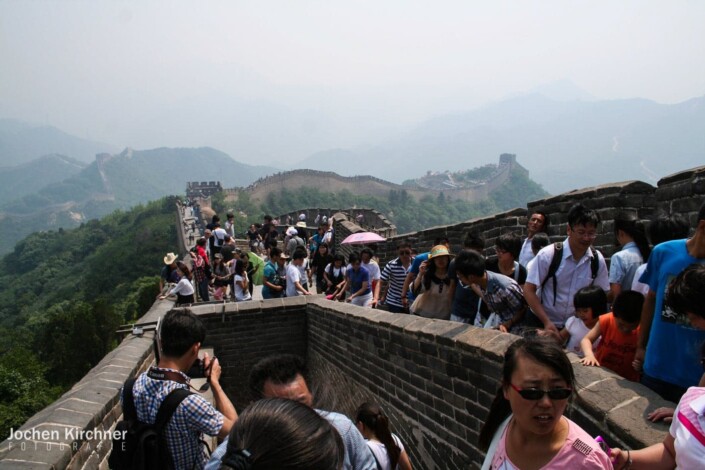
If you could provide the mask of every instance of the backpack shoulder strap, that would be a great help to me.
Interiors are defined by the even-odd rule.
[[[556,296],[556,291],[557,283],[555,275],[562,261],[563,246],[563,242],[555,242],[554,245],[554,252],[549,269],[546,276],[541,284],[542,290],[548,280],[552,278],[553,284],[553,303],[555,306]],[[543,291],[542,294],[543,297]]]
[[[136,409],[134,402],[133,390],[136,379],[133,377],[126,381],[123,387],[122,396],[122,406],[124,419],[129,420],[137,420],[137,416]]]
[[[514,275],[513,277],[516,282],[519,283],[520,275],[520,264],[516,261],[514,261]]]
[[[178,388],[171,391],[163,401],[158,410],[155,422],[155,427],[158,434],[162,435],[162,433],[175,411],[185,398],[192,394],[190,391],[182,388]]]
[[[591,274],[593,283],[597,276],[597,275],[599,268],[599,256],[597,251],[594,247],[590,246],[590,249],[592,253],[591,266]]]

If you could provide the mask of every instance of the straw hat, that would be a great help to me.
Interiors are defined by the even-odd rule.
[[[307,227],[305,222],[304,221],[300,221],[296,223],[296,227],[305,228]]]
[[[445,245],[437,245],[432,248],[432,249],[429,254],[428,259],[430,260],[437,257],[442,256],[448,256],[450,257],[451,255],[448,249]]]
[[[174,263],[178,258],[178,256],[172,252],[169,252],[163,259],[163,260],[166,265],[170,265]]]

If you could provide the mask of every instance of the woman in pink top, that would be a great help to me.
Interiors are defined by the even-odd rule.
[[[505,470],[522,469],[613,469],[610,459],[593,438],[563,415],[575,385],[573,369],[569,360],[559,345],[549,338],[540,337],[529,339],[521,339],[513,343],[506,352],[503,370],[503,379],[479,438],[480,447],[488,454],[483,469],[498,469]]]

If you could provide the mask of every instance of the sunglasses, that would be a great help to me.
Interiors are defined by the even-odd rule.
[[[549,390],[533,389],[521,389],[512,384],[509,384],[523,399],[536,401],[541,400],[546,394],[552,400],[563,400],[568,398],[572,393],[572,389],[568,388],[558,388]]]

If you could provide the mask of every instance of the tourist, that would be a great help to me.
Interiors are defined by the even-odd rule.
[[[564,242],[550,245],[542,249],[536,256],[536,261],[531,266],[524,289],[524,295],[531,310],[546,329],[552,330],[557,333],[564,325],[567,319],[575,315],[573,301],[575,294],[579,289],[588,285],[597,285],[607,292],[609,288],[606,263],[601,253],[592,247],[600,221],[599,215],[595,211],[577,203],[568,211],[568,220],[567,237]]]
[[[234,239],[235,237],[235,233],[234,214],[232,213],[227,213],[226,216],[226,220],[225,224],[224,229],[227,233],[229,235]]]
[[[610,459],[591,436],[564,415],[569,398],[575,389],[575,380],[572,364],[559,345],[553,339],[537,337],[530,339],[519,338],[505,352],[501,383],[479,437],[479,447],[488,453],[483,468],[504,469],[519,469],[528,468],[585,470],[590,469],[613,469]]]
[[[305,243],[303,238],[299,234],[295,227],[290,227],[286,232],[288,240],[285,239],[285,253],[292,257],[295,250],[299,247],[305,248]]]
[[[249,291],[249,284],[250,282],[246,271],[247,261],[244,259],[239,259],[235,261],[233,272],[234,290],[235,295],[234,296],[236,301],[245,301],[252,300],[252,297]]]
[[[324,276],[326,287],[326,296],[331,300],[341,301],[345,300],[346,276],[347,267],[343,265],[345,260],[341,254],[337,254],[333,256],[333,261],[327,265],[324,272]]]
[[[281,276],[279,270],[285,266],[286,258],[279,248],[273,247],[270,251],[270,255],[269,259],[266,263],[263,273],[263,280],[262,295],[263,299],[278,298],[283,297],[286,283],[286,278]]]
[[[160,295],[159,299],[163,301],[166,297],[176,295],[177,297],[176,306],[194,303],[194,294],[195,290],[191,281],[191,273],[188,267],[185,263],[178,261],[177,264],[177,268],[180,279],[178,283],[171,289],[167,295]]]
[[[201,249],[198,246],[189,252],[192,262],[193,272],[198,293],[200,300],[206,302],[210,300],[209,292],[209,288],[212,272],[208,259],[203,257],[200,253],[205,253],[205,250]],[[205,239],[203,239],[203,243],[205,244]]]
[[[641,382],[669,401],[677,402],[689,386],[698,384],[703,373],[698,356],[694,353],[705,339],[705,333],[677,321],[677,315],[663,303],[669,281],[689,265],[697,263],[705,263],[705,202],[699,209],[693,238],[665,242],[655,246],[649,258],[646,269],[639,281],[649,285],[649,291],[645,298],[641,319],[639,345],[635,358],[635,367],[643,370]]]
[[[526,268],[517,261],[522,246],[520,237],[511,232],[502,234],[496,239],[495,248],[497,258],[487,263],[487,270],[502,274],[513,279],[522,287],[526,281],[527,273]]]
[[[221,301],[227,296],[227,286],[230,284],[232,276],[228,267],[224,264],[222,254],[217,254],[214,256],[213,275],[213,284],[215,288],[214,297],[216,300]]]
[[[221,249],[225,242],[225,237],[230,235],[222,228],[220,222],[214,222],[214,229],[212,229],[212,233],[214,241],[212,248],[212,254],[220,253]]]
[[[450,320],[457,322],[469,324],[473,324],[477,315],[479,302],[480,300],[477,294],[471,289],[461,287],[459,281],[456,270],[456,259],[452,259],[448,268],[450,283],[449,294],[452,300]],[[485,240],[479,233],[472,232],[468,232],[463,240],[464,250],[473,250],[481,254],[484,250]]]
[[[333,426],[308,406],[288,399],[271,398],[257,401],[248,406],[240,415],[228,437],[226,451],[222,458],[222,464],[215,460],[208,463],[205,470],[270,470],[275,469],[288,470],[337,470],[342,467],[344,460],[344,446],[340,436]]]
[[[534,256],[526,265],[527,273],[528,277],[528,272],[535,259],[535,255],[542,249],[550,244],[550,239],[546,233],[541,232],[534,235],[531,240],[531,249]]]
[[[414,293],[419,293],[410,308],[412,314],[428,318],[449,319],[451,310],[451,298],[449,294],[450,279],[448,275],[448,268],[451,256],[446,245],[438,245],[433,247],[428,256],[428,260],[423,262],[420,266],[418,275],[413,282]]]
[[[387,310],[392,313],[405,313],[406,311],[401,296],[403,285],[412,262],[411,253],[411,245],[407,242],[400,242],[397,246],[397,251],[398,257],[387,263],[382,271],[380,278],[381,289],[380,303],[386,306]]]
[[[259,254],[261,249],[261,243],[262,239],[261,235],[258,230],[257,224],[251,224],[247,232],[248,243],[251,251]]]
[[[359,306],[370,307],[372,303],[371,279],[369,271],[363,266],[359,255],[354,251],[348,258],[349,264],[346,273],[346,281],[348,288],[349,295],[346,301]]]
[[[650,249],[643,224],[634,214],[621,214],[614,220],[614,231],[617,244],[622,248],[611,257],[609,272],[610,291],[607,299],[612,302],[622,290],[630,290],[637,270],[649,257]]]
[[[412,263],[409,269],[403,285],[401,296],[404,307],[406,310],[415,297],[413,293],[413,284],[419,274],[421,264],[429,260],[430,251],[424,253],[418,254],[412,246]],[[433,247],[440,245],[444,245],[449,251],[450,247],[450,240],[446,237],[434,239]]]
[[[165,266],[162,269],[160,275],[160,283],[159,288],[160,296],[163,291],[165,286],[169,284],[174,284],[179,282],[180,278],[178,272],[176,263],[178,256],[172,252],[165,254],[163,261]]]
[[[663,213],[659,213],[652,218],[648,228],[648,236],[651,243],[654,246],[667,241],[682,239],[687,238],[690,230],[690,226],[687,220],[683,217],[677,214],[667,215]],[[648,292],[648,285],[641,283],[640,279],[646,268],[646,261],[636,269],[631,289],[642,293],[645,297]]]
[[[278,354],[261,359],[251,370],[249,380],[250,392],[255,400],[270,398],[282,398],[296,401],[312,408],[314,404],[314,399],[308,384],[308,370],[304,361],[300,357],[290,354]],[[343,470],[377,470],[373,456],[359,431],[349,418],[339,413],[315,409],[317,413],[335,427],[342,439],[345,449]],[[208,468],[220,468],[212,465],[221,460],[228,445],[227,439],[213,452]]]
[[[133,397],[138,420],[143,423],[154,424],[161,404],[171,392],[179,388],[189,390],[190,379],[186,374],[199,358],[199,352],[207,331],[200,318],[191,312],[183,310],[172,310],[165,315],[161,322],[158,337],[161,352],[157,365],[152,367],[137,378],[133,387]],[[206,353],[202,359],[215,403],[215,407],[198,393],[189,394],[179,405],[166,428],[165,439],[173,461],[173,469],[201,469],[208,460],[202,441],[202,434],[225,438],[238,417],[235,409],[220,384],[221,366],[216,358],[210,358]]]
[[[312,259],[311,266],[315,273],[316,291],[319,294],[326,292],[327,286],[324,274],[327,266],[333,261],[333,257],[329,251],[328,243],[322,243],[317,246]]]
[[[571,317],[567,320],[564,328],[559,332],[559,343],[565,346],[566,350],[575,353],[580,357],[584,357],[583,349],[581,347],[581,343],[584,337],[597,325],[601,315],[607,313],[607,297],[605,291],[601,288],[597,286],[586,286],[579,290],[574,297],[575,316]],[[593,347],[596,347],[600,342],[599,337],[592,342]]]
[[[291,261],[286,270],[286,297],[294,297],[300,295],[312,295],[309,291],[303,287],[302,283],[303,277],[300,268],[303,265],[306,258],[306,253],[302,250],[295,250]]]
[[[527,222],[527,238],[523,241],[518,258],[518,262],[523,266],[528,267],[528,263],[533,259],[536,253],[532,250],[532,244],[534,236],[540,233],[545,233],[549,225],[549,219],[548,215],[539,211],[537,211],[532,213]]]
[[[391,432],[388,418],[377,404],[366,402],[360,405],[355,414],[355,421],[359,431],[365,439],[376,461],[378,470],[413,470],[408,455],[399,437]]]
[[[365,268],[369,272],[371,285],[372,297],[371,307],[375,308],[378,304],[380,292],[380,284],[381,274],[380,267],[374,259],[374,254],[372,249],[366,247],[360,251],[361,266]]]
[[[309,238],[309,249],[312,260],[318,248],[323,241],[327,225],[325,224],[319,224],[317,231],[313,236]],[[330,247],[328,244],[329,252],[330,254]]]
[[[522,321],[526,310],[526,305],[521,288],[515,280],[506,276],[486,270],[484,257],[476,251],[470,250],[463,250],[456,259],[455,269],[461,288],[474,290],[477,296],[487,308],[488,316],[483,316],[479,308],[475,319],[474,326],[499,329],[500,331],[518,333],[523,329]]]
[[[628,380],[639,381],[639,373],[634,369],[633,364],[639,333],[639,324],[644,298],[640,292],[625,290],[618,295],[613,304],[613,311],[600,317],[598,321],[581,342],[584,357],[581,362],[587,366],[602,366],[613,371]],[[593,352],[593,344],[598,338],[602,338],[595,352]]]
[[[251,297],[253,295],[254,283],[254,278],[257,272],[260,268],[260,264],[256,264],[251,261],[249,253],[242,253],[239,258],[245,262],[246,270],[248,281],[248,289]],[[254,253],[252,256],[256,256]]]

